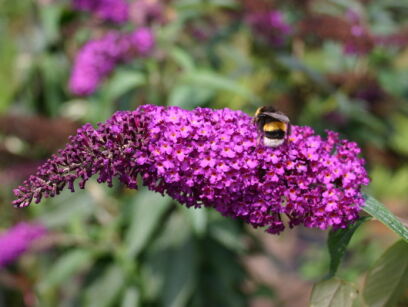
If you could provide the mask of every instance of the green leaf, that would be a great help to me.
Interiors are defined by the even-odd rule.
[[[300,60],[293,56],[283,55],[278,55],[277,58],[278,62],[283,65],[290,69],[295,71],[299,71],[303,73],[313,81],[327,91],[331,91],[332,87],[324,77],[323,75],[322,75],[318,72],[310,68],[301,62]]]
[[[208,211],[204,208],[188,208],[184,206],[179,206],[180,210],[186,215],[195,233],[199,236],[203,236],[207,229],[208,219]]]
[[[55,43],[61,36],[59,30],[60,23],[63,10],[61,6],[53,5],[47,5],[42,7],[38,10],[38,14],[41,20],[42,24],[42,32],[45,37],[47,44]]]
[[[196,70],[192,72],[185,74],[183,78],[183,81],[191,84],[218,90],[222,90],[232,92],[235,94],[243,97],[254,103],[259,102],[259,98],[255,95],[247,88],[241,84],[237,82],[232,79],[230,79],[225,76],[211,71],[201,70]]]
[[[194,288],[195,275],[197,262],[195,248],[192,240],[188,240],[181,248],[177,248],[170,250],[166,268],[164,287],[161,294],[162,306],[169,307],[176,307],[185,306],[188,299],[191,295]]]
[[[210,13],[219,8],[233,9],[237,7],[236,1],[232,0],[220,0],[198,1],[184,0],[176,1],[175,8],[176,6],[178,13],[179,11],[190,10],[196,12],[196,14],[202,15]]]
[[[200,86],[184,85],[180,85],[174,87],[169,94],[168,105],[177,106],[182,108],[189,109],[202,105],[214,96],[215,91],[213,89],[198,87]]]
[[[122,269],[117,265],[113,264],[106,268],[102,275],[95,279],[93,283],[85,290],[85,304],[82,306],[89,307],[107,307],[112,305],[119,294],[124,284],[125,280],[125,275]]]
[[[248,275],[244,268],[242,263],[234,250],[229,249],[210,238],[206,237],[202,250],[206,250],[205,254],[200,253],[201,257],[200,261],[205,263],[205,274],[201,274],[197,277],[199,284],[194,296],[199,295],[203,304],[196,304],[199,306],[228,306],[241,307],[246,306],[247,299],[242,291],[241,286],[247,279]]]
[[[144,248],[155,229],[159,226],[161,218],[165,211],[169,207],[171,200],[169,197],[164,197],[157,193],[151,193],[150,191],[144,190],[139,192],[138,192],[133,201],[133,213],[130,226],[125,236],[125,252],[127,257],[135,257]]]
[[[363,210],[372,216],[377,219],[397,234],[403,239],[408,242],[408,228],[403,225],[398,218],[391,213],[384,205],[372,197],[366,194],[366,202],[363,208]]]
[[[85,219],[89,217],[94,211],[94,203],[92,199],[89,194],[82,191],[78,191],[74,194],[67,190],[64,190],[58,198],[48,199],[47,202],[47,206],[48,210],[39,217],[40,221],[49,228],[53,228],[66,225],[72,222],[72,220],[78,218]],[[35,211],[38,208],[34,208]]]
[[[0,114],[7,110],[8,107],[11,102],[13,94],[17,86],[16,74],[15,71],[20,68],[16,65],[15,61],[16,55],[15,41],[12,39],[12,35],[9,34],[0,27],[0,35],[2,38],[2,44],[0,44],[0,94]]]
[[[330,262],[329,277],[327,278],[332,278],[336,273],[340,263],[344,255],[351,238],[360,225],[361,225],[366,221],[370,219],[370,217],[363,217],[356,221],[356,222],[345,229],[333,230],[329,231],[328,239],[327,243],[330,256]]]
[[[183,214],[183,211],[178,209],[179,210],[173,210],[168,216],[164,222],[160,224],[160,231],[155,239],[149,247],[149,250],[153,251],[177,248],[181,247],[193,234],[193,230],[190,223],[189,218],[186,214]]]
[[[357,122],[362,124],[379,135],[383,135],[387,131],[387,127],[383,121],[366,110],[365,106],[356,99],[352,99],[342,92],[338,90],[333,96],[338,107],[338,110],[352,119]]]
[[[370,184],[370,188],[372,191],[376,191],[376,195],[389,199],[398,199],[405,198],[406,194],[408,190],[408,165],[402,166],[395,170],[393,170],[388,167],[380,165],[375,165],[370,171],[370,173],[372,180]],[[389,182],[392,182],[392,185],[389,185]]]
[[[183,71],[190,72],[194,70],[195,66],[193,58],[192,58],[190,53],[181,48],[175,47],[170,51],[171,58],[172,57],[182,69]]]
[[[143,73],[132,71],[118,70],[113,76],[111,80],[107,83],[107,87],[104,91],[104,95],[105,99],[112,100],[116,99],[127,92],[146,83],[146,79]]]
[[[41,281],[39,285],[39,289],[41,292],[48,291],[49,289],[60,285],[72,276],[77,273],[82,271],[90,265],[92,258],[92,254],[90,251],[77,249],[63,255],[49,270],[49,273]]]
[[[408,155],[408,142],[406,141],[408,137],[408,116],[401,114],[396,114],[392,119],[393,124],[395,131],[392,135],[391,138],[391,144],[393,148],[394,149],[398,152],[404,155]]]
[[[39,78],[37,74],[40,74],[44,84],[44,103],[46,107],[47,111],[51,116],[55,116],[58,114],[58,110],[60,103],[63,98],[62,89],[62,85],[61,81],[64,76],[64,71],[63,69],[67,63],[64,58],[58,55],[49,54],[45,54],[38,58],[36,62],[39,71],[32,76],[36,79]]]
[[[164,223],[160,224],[161,230],[157,237],[146,250],[146,254],[143,256],[144,262],[141,267],[141,272],[144,295],[148,300],[155,300],[162,299],[163,295],[163,290],[166,286],[166,282],[170,279],[169,274],[179,275],[177,272],[170,272],[172,266],[178,264],[171,263],[177,261],[174,255],[188,246],[190,239],[193,235],[187,216],[182,214],[182,210],[174,210],[169,216]],[[185,262],[185,266],[189,265],[191,259],[184,259],[184,255],[179,257]],[[186,255],[192,251],[185,251]],[[180,272],[180,277],[184,273]],[[171,292],[169,289],[165,291]],[[171,296],[168,292],[167,296]]]
[[[221,244],[225,247],[238,252],[243,252],[245,249],[245,245],[242,241],[238,239],[240,235],[240,231],[237,225],[234,221],[229,221],[224,219],[222,220],[218,220],[212,223],[209,227],[209,232],[212,237]]]
[[[312,292],[310,304],[310,307],[351,307],[358,296],[357,291],[351,284],[343,280],[335,278],[333,279],[327,280],[319,283],[314,286]]]
[[[121,305],[121,307],[136,307],[140,306],[140,292],[137,288],[133,286],[129,286],[126,290],[124,294],[123,299]]]
[[[395,306],[402,294],[408,287],[408,243],[402,240],[400,240],[388,249],[374,265],[372,269],[367,274],[362,294],[364,299],[368,306],[372,307],[389,306]]]
[[[92,96],[87,99],[90,100],[90,111],[92,115],[89,120],[95,123],[97,122],[104,121],[111,116],[115,109],[114,103],[125,94],[134,89],[145,84],[146,82],[146,78],[144,74],[136,71],[130,71],[122,69],[118,69],[111,77],[102,84],[100,89]]]

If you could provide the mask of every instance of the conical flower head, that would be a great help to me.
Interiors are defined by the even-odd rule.
[[[65,148],[52,157],[15,192],[18,199],[13,203],[20,207],[27,206],[33,199],[38,203],[42,197],[56,196],[67,184],[74,191],[74,180],[80,179],[79,186],[83,188],[87,180],[94,174],[98,175],[98,183],[106,182],[111,186],[113,177],[117,177],[130,188],[137,188],[137,175],[141,176],[144,185],[151,190],[166,194],[189,207],[213,207],[224,215],[242,219],[256,227],[265,225],[270,233],[278,233],[284,229],[284,215],[290,227],[300,224],[323,229],[330,227],[343,228],[358,218],[358,213],[363,203],[360,187],[369,183],[362,159],[358,157],[360,150],[356,143],[339,139],[336,133],[328,131],[326,139],[316,135],[310,127],[293,126],[291,134],[286,143],[276,148],[269,148],[258,143],[258,132],[251,117],[242,112],[228,109],[216,110],[201,108],[189,111],[174,107],[164,107],[145,105],[132,112],[117,112],[111,119],[95,128],[88,124],[82,127]]]

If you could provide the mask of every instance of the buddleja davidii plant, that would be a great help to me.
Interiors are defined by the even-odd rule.
[[[111,119],[95,128],[88,124],[82,127],[63,149],[54,155],[18,188],[14,191],[17,198],[13,204],[18,207],[27,207],[32,201],[40,202],[43,197],[54,197],[67,187],[74,192],[77,179],[82,189],[92,175],[98,175],[97,181],[113,186],[113,178],[117,178],[128,187],[134,189],[138,187],[138,175],[142,180],[142,184],[152,191],[167,195],[188,207],[212,207],[225,216],[241,219],[255,227],[264,227],[268,233],[279,234],[287,226],[291,228],[297,225],[322,229],[333,228],[327,243],[332,257],[329,278],[335,275],[342,256],[353,233],[366,218],[360,218],[360,211],[363,210],[386,225],[404,239],[408,241],[408,230],[381,204],[371,197],[363,195],[360,188],[369,183],[363,159],[359,157],[360,150],[356,143],[340,139],[336,133],[328,131],[326,139],[316,135],[310,127],[293,126],[292,132],[286,143],[277,148],[268,148],[258,143],[258,131],[252,122],[252,118],[240,111],[198,108],[190,112],[176,107],[164,107],[145,105],[134,111],[123,111],[115,113]],[[333,289],[324,284],[316,286],[313,298],[315,301],[320,286],[325,296]]]

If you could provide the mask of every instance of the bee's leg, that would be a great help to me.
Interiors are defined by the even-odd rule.
[[[258,149],[260,145],[261,146],[263,143],[263,135],[261,134],[259,134],[257,138],[256,146],[255,149]]]
[[[260,144],[261,140],[261,136],[259,134],[257,137],[255,146],[251,152],[252,153],[256,151],[261,143]]]
[[[262,136],[259,134],[257,138],[257,143],[256,141],[257,147],[261,144],[261,140]]]

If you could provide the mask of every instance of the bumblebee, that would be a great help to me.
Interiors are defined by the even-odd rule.
[[[281,112],[277,111],[274,107],[270,106],[265,106],[257,109],[253,121],[256,125],[260,133],[260,137],[263,137],[263,142],[265,146],[270,147],[277,147],[283,144],[287,138],[290,134],[291,128],[290,120],[286,115]]]

